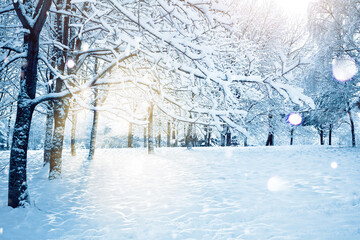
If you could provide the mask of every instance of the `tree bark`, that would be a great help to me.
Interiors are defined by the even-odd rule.
[[[187,149],[192,149],[193,145],[193,124],[191,123],[189,123],[186,136],[185,142]]]
[[[149,109],[148,129],[148,154],[150,154],[154,153],[154,147],[153,130],[153,113],[154,107],[153,103],[151,103]]]
[[[173,141],[172,145],[173,147],[177,147],[178,143],[177,145],[176,132],[176,127],[174,123],[173,122],[172,137],[172,141]]]
[[[39,37],[34,34],[25,34],[24,43],[25,49],[27,46],[27,56],[26,61],[21,68],[20,91],[18,99],[17,110],[12,143],[10,154],[9,178],[8,205],[14,208],[25,205],[30,202],[27,187],[27,175],[26,171],[27,163],[27,154],[30,129],[34,107],[29,101],[35,97],[37,77],[37,69],[38,63],[37,59],[39,48]]]
[[[162,131],[161,126],[161,122],[159,119],[159,127],[158,132],[159,130],[158,134],[157,145],[160,149],[161,145],[161,129]]]
[[[231,146],[231,140],[232,136],[231,138],[231,132],[229,127],[227,127],[226,140],[226,146]]]
[[[54,121],[53,113],[52,102],[49,102],[49,108],[47,109],[46,124],[45,130],[44,149],[44,166],[50,162],[52,145],[52,137]]]
[[[167,147],[170,147],[171,145],[171,123],[169,120],[167,123]]]
[[[329,129],[329,135],[328,144],[331,145],[332,145],[332,124],[330,124]]]
[[[266,146],[274,146],[274,137],[273,133],[269,132],[268,135],[267,141],[266,142]]]
[[[291,128],[290,133],[290,145],[293,145],[294,137],[294,128]]]
[[[54,179],[60,176],[61,174],[62,156],[65,127],[69,109],[70,99],[69,97],[64,97],[53,101],[54,111],[54,128],[50,162],[49,177],[50,180]],[[62,17],[64,16],[60,13],[57,13],[56,18],[55,25],[55,29],[57,36],[57,40],[63,44],[64,46],[68,46],[69,38],[69,16]],[[65,73],[65,64],[67,57],[67,50],[57,49],[57,57],[59,62],[58,65],[58,69],[61,73]],[[60,8],[65,5],[65,11],[70,11],[70,0],[67,0],[65,4],[65,0],[57,0],[58,10],[64,10]],[[60,92],[66,88],[62,78],[57,78],[56,83],[55,92]]]
[[[31,123],[34,107],[26,103],[26,99],[23,99],[24,93],[21,91],[19,96],[16,119],[13,136],[12,145],[10,153],[10,161],[8,197],[8,206],[15,208],[20,206],[24,206],[30,202],[27,187],[27,175],[26,171],[27,165],[27,151],[28,147],[29,135]]]
[[[26,60],[21,67],[20,84],[20,90],[18,98],[17,111],[15,123],[11,150],[10,153],[9,176],[8,187],[8,205],[14,208],[24,206],[30,202],[27,186],[27,175],[26,171],[27,163],[27,154],[30,129],[32,119],[32,115],[35,107],[30,100],[35,98],[37,79],[38,60],[39,48],[39,36],[47,17],[46,12],[50,9],[51,1],[48,0],[37,3],[39,4],[39,12],[36,20],[32,26],[30,26],[26,16],[24,14],[32,14],[28,12],[31,9],[25,9],[26,13],[20,8],[20,1],[13,1],[15,11],[24,28],[28,30],[29,32],[24,33],[24,47],[26,54]],[[25,0],[24,3],[32,3],[28,0]]]
[[[223,129],[221,133],[220,144],[223,148],[225,146],[226,142],[226,127],[224,124]]]
[[[129,124],[128,133],[128,148],[132,148],[133,144],[133,123],[130,122]]]
[[[99,114],[96,108],[98,105],[98,91],[95,87],[94,91],[94,95],[93,108],[94,106],[92,124],[90,137],[90,141],[88,159],[89,161],[93,160],[95,154],[96,146],[97,130],[98,126],[98,122]]]
[[[206,129],[206,146],[209,146],[207,147],[211,146],[211,131],[210,126],[207,126]]]
[[[355,147],[356,145],[355,127],[351,112],[351,110],[348,110],[349,122],[350,120],[351,133],[352,147]]]
[[[244,140],[244,147],[247,147],[248,145],[248,139],[245,135]]]
[[[57,178],[61,175],[62,155],[64,138],[66,121],[68,115],[69,107],[69,98],[65,96],[65,98],[54,100],[54,128],[52,144],[50,164],[49,179],[51,180]]]
[[[10,149],[10,145],[11,131],[11,125],[13,110],[13,104],[11,104],[10,109],[9,118],[8,116],[7,132],[6,148],[8,150]]]
[[[268,137],[266,142],[266,146],[274,146],[274,131],[273,120],[273,116],[271,113],[268,115],[269,125],[269,130]]]
[[[71,154],[72,156],[76,156],[76,137],[77,121],[77,111],[73,110],[72,113],[72,117],[71,137]]]
[[[321,128],[320,133],[320,144],[323,145],[324,145],[324,132]]]
[[[144,143],[144,148],[147,148],[147,129],[148,128],[144,127],[144,135],[143,139]]]

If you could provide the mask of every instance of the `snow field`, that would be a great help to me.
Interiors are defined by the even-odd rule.
[[[93,162],[86,162],[86,151],[80,152],[79,157],[71,157],[68,152],[64,154],[63,171],[63,178],[52,181],[47,180],[48,168],[42,168],[42,151],[30,151],[28,170],[29,189],[31,198],[31,206],[24,209],[13,209],[7,206],[7,167],[0,175],[0,239],[173,239],[273,239],[322,239],[326,240],[353,239],[360,239],[360,148],[334,148],[315,146],[296,146],[291,147],[210,148],[197,148],[189,151],[181,148],[157,149],[156,154],[149,157],[144,149],[98,149]],[[8,160],[8,152],[0,152],[0,170]]]

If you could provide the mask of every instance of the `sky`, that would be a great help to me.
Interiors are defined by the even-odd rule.
[[[299,15],[303,15],[305,16],[307,11],[308,5],[312,0],[274,0],[281,8],[290,15],[295,15],[293,14]]]

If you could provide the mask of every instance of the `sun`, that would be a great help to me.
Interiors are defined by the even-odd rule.
[[[274,1],[283,11],[291,16],[295,15],[293,14],[300,16],[306,16],[309,3],[315,0],[274,0]]]

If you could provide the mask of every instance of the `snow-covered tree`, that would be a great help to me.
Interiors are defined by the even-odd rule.
[[[309,16],[309,26],[315,43],[312,68],[309,73],[309,79],[313,82],[310,87],[316,96],[318,104],[316,115],[319,122],[315,123],[321,135],[327,127],[331,132],[336,126],[336,122],[346,114],[348,118],[351,132],[352,146],[355,146],[355,127],[352,113],[356,106],[358,99],[358,82],[357,67],[359,60],[359,18],[357,13],[359,5],[358,1],[332,0],[321,0],[316,2],[311,6]],[[323,125],[326,121],[328,126]],[[335,113],[333,115],[327,113]]]

